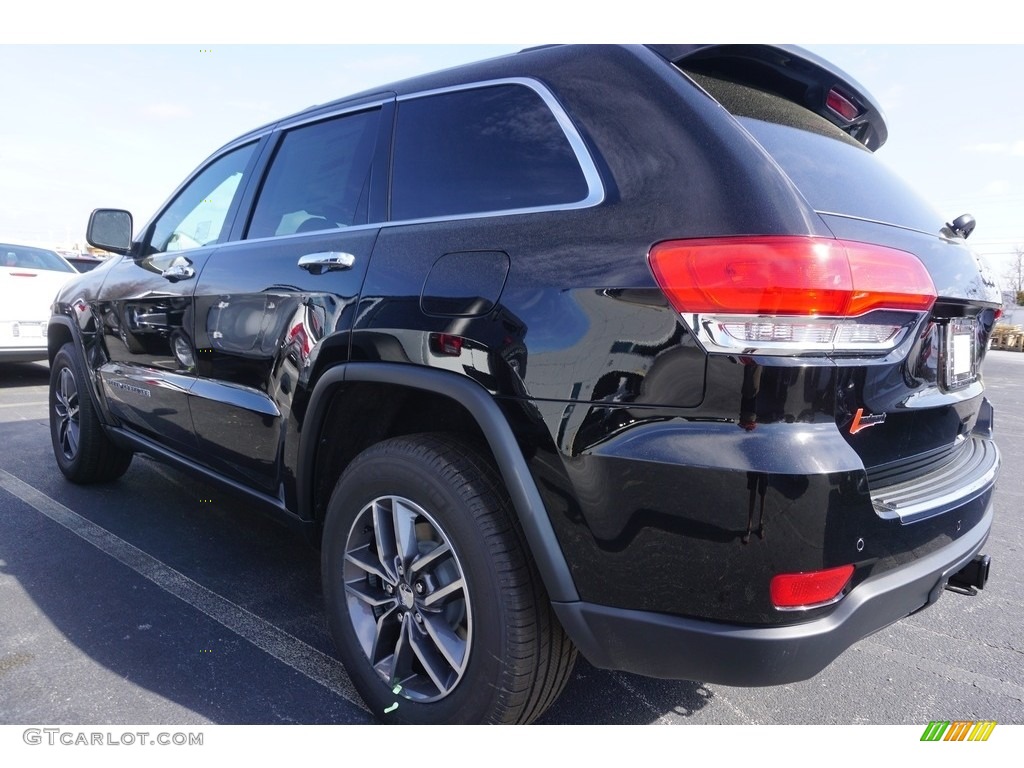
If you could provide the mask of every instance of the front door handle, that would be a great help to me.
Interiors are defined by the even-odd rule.
[[[176,282],[194,277],[196,273],[190,262],[183,257],[177,257],[173,263],[166,269],[161,272],[161,277],[167,279],[172,282]]]
[[[355,256],[345,252],[319,252],[301,256],[298,261],[298,266],[314,274],[321,274],[326,271],[350,269],[355,263]]]

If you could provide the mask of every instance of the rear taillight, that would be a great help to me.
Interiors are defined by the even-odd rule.
[[[770,584],[770,595],[772,603],[778,610],[804,610],[834,603],[842,597],[854,571],[853,564],[819,571],[784,574],[779,574],[773,577]]]
[[[913,254],[876,245],[814,237],[765,236],[663,242],[650,251],[650,266],[661,289],[706,346],[714,349],[772,354],[813,353],[879,353],[893,349],[934,302],[937,294],[927,270]]]

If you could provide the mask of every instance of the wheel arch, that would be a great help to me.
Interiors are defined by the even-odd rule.
[[[420,395],[438,396],[451,401],[464,411],[472,426],[488,447],[507,490],[550,598],[557,602],[575,602],[579,598],[570,570],[559,545],[539,492],[507,419],[489,392],[478,384],[460,375],[419,366],[371,362],[338,365],[324,372],[313,389],[301,432],[297,465],[297,487],[299,507],[304,518],[313,519],[320,448],[338,390],[351,385],[377,385],[394,387]]]
[[[70,317],[64,314],[54,314],[50,319],[47,330],[48,362],[51,366],[56,355],[65,344],[72,343],[80,357],[85,375],[85,387],[101,423],[105,426],[117,425],[117,421],[111,416],[104,399],[100,397],[96,379],[96,373],[90,362],[81,330]]]
[[[81,353],[80,341],[73,329],[73,325],[69,319],[61,315],[51,316],[47,329],[48,362],[52,365],[54,359],[59,350],[68,342],[73,342]]]

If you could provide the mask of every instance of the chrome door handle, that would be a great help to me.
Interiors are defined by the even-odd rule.
[[[355,256],[345,252],[319,252],[301,256],[298,261],[298,266],[314,274],[320,274],[327,271],[351,269],[355,262]]]
[[[182,280],[189,279],[195,276],[195,270],[189,263],[180,263],[176,262],[166,269],[161,272],[161,277],[168,279],[172,282],[176,282]]]

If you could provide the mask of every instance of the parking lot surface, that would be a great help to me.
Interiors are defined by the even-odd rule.
[[[138,455],[124,478],[108,487],[79,487],[67,483],[56,469],[50,447],[47,417],[47,367],[41,364],[9,364],[0,367],[0,723],[120,724],[373,723],[334,654],[321,609],[318,555],[287,530],[249,510],[243,500]],[[991,351],[984,367],[988,393],[995,407],[997,439],[1004,456],[993,530],[985,551],[994,559],[988,587],[974,598],[947,592],[937,604],[860,642],[813,680],[773,688],[743,689],[684,681],[664,681],[599,670],[581,660],[564,694],[543,719],[544,723],[847,724],[926,724],[932,720],[992,720],[1024,724],[1024,570],[1020,566],[1024,541],[1024,353]]]

